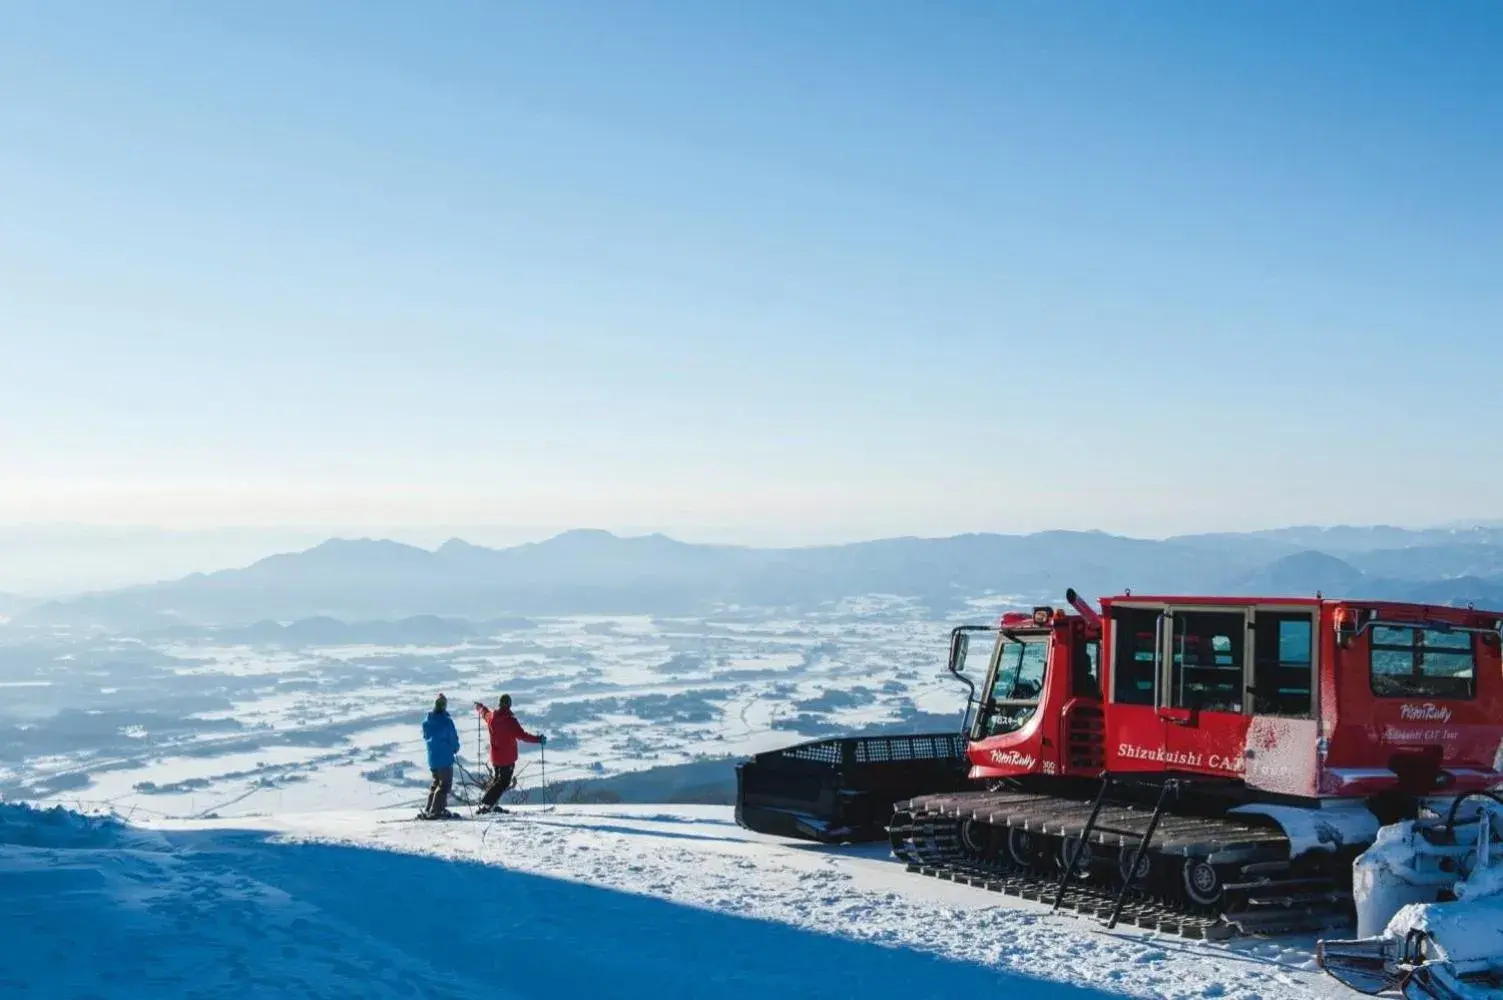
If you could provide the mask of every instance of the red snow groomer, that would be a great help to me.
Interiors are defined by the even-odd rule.
[[[952,633],[950,671],[972,687],[964,725],[969,788],[894,799],[887,831],[894,852],[911,871],[1039,900],[1076,911],[1196,938],[1308,931],[1351,923],[1353,862],[1385,826],[1443,811],[1458,798],[1503,785],[1503,613],[1389,602],[1322,599],[1122,596],[1101,599],[1099,614],[1071,590],[1072,614],[1046,606]],[[980,630],[997,634],[979,691],[965,675],[969,636]],[[742,767],[754,774],[770,754]]]

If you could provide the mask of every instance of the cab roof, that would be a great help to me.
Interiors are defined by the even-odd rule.
[[[1235,596],[1138,594],[1128,592],[1099,599],[1103,608],[1115,604],[1170,604],[1184,606],[1251,607],[1270,605],[1322,607],[1327,606],[1346,606],[1400,612],[1416,615],[1447,617],[1464,616],[1503,619],[1503,612],[1481,608],[1399,601],[1353,598],[1331,598],[1323,596]]]

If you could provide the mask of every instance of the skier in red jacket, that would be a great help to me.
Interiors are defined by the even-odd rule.
[[[518,754],[517,740],[543,745],[547,737],[526,732],[512,713],[510,695],[502,694],[495,711],[490,710],[481,702],[475,702],[475,709],[488,728],[490,739],[490,760],[492,767],[492,777],[483,794],[477,813],[504,812],[497,804],[502,794],[510,787]]]

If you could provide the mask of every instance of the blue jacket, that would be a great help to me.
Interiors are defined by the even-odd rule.
[[[452,766],[460,744],[455,724],[447,712],[430,711],[422,725],[423,736],[427,746],[428,765],[430,769],[446,768]]]

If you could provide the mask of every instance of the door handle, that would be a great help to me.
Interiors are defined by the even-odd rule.
[[[1161,720],[1173,724],[1186,727],[1193,727],[1195,724],[1188,710],[1182,715],[1176,710],[1164,708],[1159,710],[1158,714]]]

